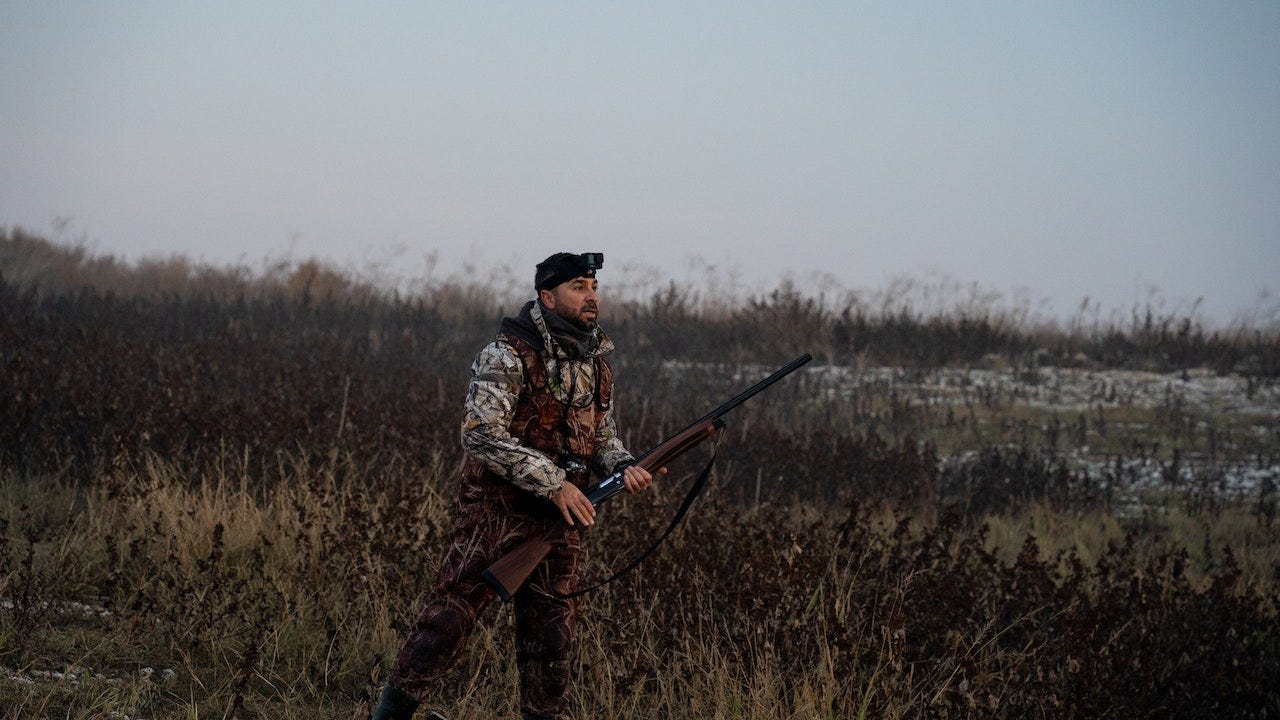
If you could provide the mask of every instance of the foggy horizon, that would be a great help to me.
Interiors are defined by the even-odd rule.
[[[440,273],[501,267],[517,278],[556,250],[605,252],[607,273],[622,270],[659,285],[718,279],[747,293],[770,291],[790,277],[800,291],[877,293],[908,279],[1000,294],[1004,303],[1065,321],[1089,298],[1104,319],[1146,306],[1226,324],[1249,315],[1280,316],[1280,50],[1280,6],[1269,4],[993,3],[973,6],[872,4],[520,5],[397,4],[370,8],[332,4],[5,5],[0,15],[0,223],[132,261],[175,254],[212,265],[255,265],[267,258],[311,258],[354,272],[373,265],[401,278]]]

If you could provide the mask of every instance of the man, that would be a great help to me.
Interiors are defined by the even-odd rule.
[[[576,589],[580,546],[579,528],[594,524],[595,509],[582,491],[593,473],[603,477],[634,460],[618,439],[611,409],[612,371],[605,357],[615,347],[597,324],[599,305],[596,271],[602,266],[603,254],[557,253],[538,265],[535,274],[536,300],[528,302],[516,317],[503,318],[498,338],[483,349],[474,362],[461,430],[466,457],[450,542],[435,585],[400,652],[373,716],[374,720],[408,720],[420,703],[435,697],[442,675],[457,660],[480,611],[495,597],[480,572],[531,535],[568,523],[565,542],[557,545],[515,596],[516,659],[521,681],[521,710],[527,720],[561,717],[565,714],[577,611],[574,599],[563,597]],[[653,480],[649,472],[631,464],[623,470],[629,492],[643,491]]]

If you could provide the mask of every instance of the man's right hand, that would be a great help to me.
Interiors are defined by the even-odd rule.
[[[573,484],[566,481],[558,492],[554,495],[550,499],[561,512],[567,523],[571,526],[575,525],[575,519],[585,526],[594,525],[595,508],[583,492]]]

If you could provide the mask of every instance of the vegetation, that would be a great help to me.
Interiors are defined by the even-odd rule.
[[[926,315],[898,302],[828,304],[787,287],[729,306],[672,284],[646,296],[623,298],[606,310],[618,353],[620,423],[632,448],[647,447],[780,363],[807,349],[820,361],[733,415],[710,492],[664,549],[633,575],[585,599],[575,715],[625,718],[1274,717],[1280,710],[1274,679],[1280,672],[1280,544],[1274,528],[1280,460],[1280,327],[1205,328],[1199,321],[1135,310],[1124,324],[1035,325],[979,304]],[[509,308],[483,288],[445,281],[396,294],[311,261],[261,270],[201,268],[178,258],[131,265],[13,231],[0,236],[0,701],[0,718],[364,717],[438,560],[458,465],[457,421],[471,358]],[[516,715],[509,611],[499,607],[484,625],[439,704],[457,719]],[[656,491],[614,502],[589,538],[585,576],[601,578],[662,530],[689,474],[677,472]]]

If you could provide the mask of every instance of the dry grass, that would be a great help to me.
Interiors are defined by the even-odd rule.
[[[1274,579],[1234,568],[1275,562],[1278,545],[1226,516],[1198,526],[1176,518],[1136,539],[1105,515],[1081,518],[1040,507],[971,527],[952,518],[914,519],[886,506],[850,506],[843,521],[757,509],[746,515],[714,501],[638,576],[588,599],[574,704],[579,714],[642,718],[774,718],[1076,715],[1082,703],[1104,714],[1118,707],[1128,682],[1147,682],[1228,651],[1265,665],[1279,659]],[[359,716],[366,709],[430,573],[445,526],[451,473],[439,466],[377,487],[327,468],[299,464],[270,483],[222,467],[191,474],[156,457],[119,467],[100,485],[79,489],[7,476],[9,542],[4,548],[4,597],[27,599],[3,611],[12,633],[0,645],[0,696],[11,717],[268,717]],[[447,704],[460,719],[513,713],[509,610],[498,607],[457,670]],[[1118,644],[1133,668],[1084,699],[1078,696],[1080,664]],[[1238,712],[1275,712],[1277,697],[1247,675],[1232,671]],[[1179,714],[1206,708],[1207,696],[1155,686],[1142,699]],[[1104,619],[1130,572],[1150,585],[1127,618]],[[630,539],[628,515],[648,511],[638,499],[614,514],[610,543]],[[594,535],[588,573],[599,574],[611,554]],[[1199,654],[1165,658],[1167,645],[1188,634]],[[1192,607],[1229,602],[1232,614],[1177,616]],[[1169,575],[1168,558],[1181,558],[1186,570]],[[28,502],[44,500],[39,517]],[[1227,562],[1224,547],[1243,556]],[[1175,635],[1162,644],[1151,633]]]
[[[631,447],[646,447],[810,344],[841,364],[798,374],[731,416],[713,489],[662,551],[633,576],[586,599],[574,715],[635,718],[1275,717],[1280,707],[1272,682],[1280,665],[1280,547],[1274,531],[1280,428],[1274,401],[1280,342],[1274,330],[1227,333],[1135,314],[1132,327],[1028,328],[975,294],[957,312],[923,316],[891,298],[836,308],[784,288],[743,305],[710,302],[674,287],[623,305],[611,330],[620,343],[618,408]],[[194,269],[180,261],[132,267],[11,232],[0,245],[0,718],[361,717],[438,562],[458,460],[455,419],[471,354],[492,332],[497,309],[471,285],[443,283],[412,297],[387,296],[320,265],[294,264],[263,273]],[[440,701],[456,718],[514,715],[509,611],[499,607],[479,632]],[[586,575],[599,578],[660,530],[679,493],[664,489],[612,505],[588,543]],[[1200,385],[1180,384],[1182,375],[1243,385],[1244,404],[1200,403]],[[1080,380],[1104,384],[1079,407],[1065,405]],[[1140,373],[1166,373],[1169,392],[1152,394]]]

